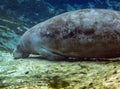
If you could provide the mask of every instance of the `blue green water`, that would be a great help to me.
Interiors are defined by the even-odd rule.
[[[120,1],[118,0],[0,0],[0,10],[4,11],[9,14],[13,14],[14,16],[19,18],[21,19],[26,18],[32,20],[30,21],[35,21],[37,23],[45,20],[49,18],[64,12],[68,11],[77,10],[75,9],[91,8],[100,8],[109,9],[118,10],[119,12],[120,8]]]
[[[120,11],[120,0],[0,0],[0,89],[17,89],[21,88],[36,89],[48,89],[47,87],[58,89],[62,88],[66,89],[94,89],[98,88],[103,89],[118,89],[120,85],[120,65],[119,58],[113,59],[109,59],[111,60],[115,60],[115,62],[110,61],[100,62],[94,61],[90,62],[90,61],[86,62],[82,61],[78,62],[61,62],[49,61],[45,60],[45,61],[36,59],[31,57],[30,59],[26,60],[23,59],[19,60],[14,60],[12,54],[7,52],[12,52],[16,45],[22,34],[31,27],[47,19],[59,14],[69,11],[88,8],[95,8],[110,9]],[[46,87],[44,88],[40,88],[41,87]],[[11,88],[6,88],[9,87]]]

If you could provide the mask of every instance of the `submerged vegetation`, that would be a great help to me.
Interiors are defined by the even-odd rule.
[[[110,61],[85,61],[73,62],[63,61],[65,62],[60,61],[58,62],[40,59],[32,58],[34,57],[23,59],[21,59],[17,60],[13,59],[12,54],[6,52],[0,51],[0,89],[17,89],[32,89],[62,89],[60,88],[67,89],[88,89],[92,88],[97,89],[119,89],[120,85],[120,67],[119,58],[117,58],[115,59],[119,61],[114,62]]]

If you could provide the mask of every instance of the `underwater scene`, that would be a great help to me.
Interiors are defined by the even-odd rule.
[[[120,89],[120,0],[0,0],[0,89]]]

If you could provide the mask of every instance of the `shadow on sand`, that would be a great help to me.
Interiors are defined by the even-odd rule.
[[[59,62],[64,62],[62,61],[67,62],[82,62],[86,61],[90,62],[88,61],[93,62],[120,62],[120,57],[112,58],[89,58],[85,57],[77,58],[69,58],[58,60],[53,60],[55,59],[51,60],[50,60],[46,58],[39,55],[33,55],[35,56],[30,56],[29,59],[33,59],[42,60],[54,61]],[[27,59],[29,58],[25,58],[23,59]]]

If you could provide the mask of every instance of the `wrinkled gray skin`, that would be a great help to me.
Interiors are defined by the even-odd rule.
[[[55,59],[55,60],[67,58],[69,57],[74,58],[82,58],[80,57],[94,58],[98,57],[101,58],[116,57],[120,56],[120,12],[100,9],[82,9],[84,10],[79,10],[65,13],[54,17],[36,25],[29,30],[25,32],[19,41],[16,48],[14,49],[13,54],[14,58],[18,58],[27,57],[31,54],[39,54],[46,58],[51,59]]]

